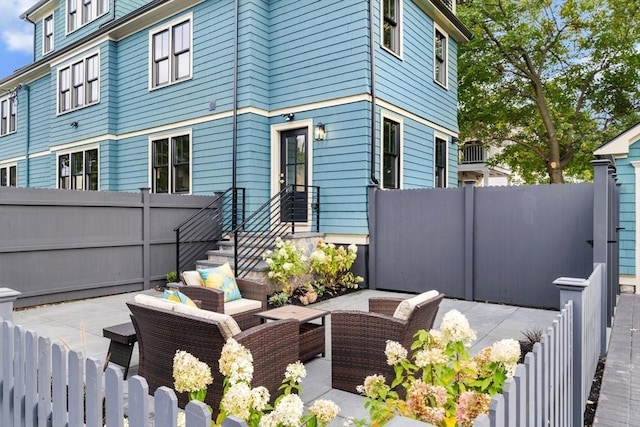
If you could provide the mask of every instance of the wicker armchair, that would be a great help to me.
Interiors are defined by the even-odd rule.
[[[200,307],[206,310],[229,314],[235,319],[241,329],[244,330],[258,325],[262,322],[255,314],[259,312],[267,310],[267,297],[269,290],[268,285],[250,280],[236,278],[237,285],[244,300],[250,300],[259,301],[262,305],[258,308],[254,308],[237,312],[229,312],[228,307],[225,310],[224,293],[220,290],[198,285],[193,285],[186,281],[183,274],[183,282],[186,286],[181,286],[177,289],[193,300],[200,300]]]
[[[354,393],[357,386],[363,384],[366,377],[375,374],[381,374],[390,382],[396,377],[392,366],[387,365],[385,353],[386,340],[393,340],[402,344],[408,350],[413,342],[413,335],[420,329],[431,330],[444,294],[439,293],[423,302],[418,303],[405,321],[394,317],[395,310],[403,300],[398,298],[370,298],[369,303],[369,312],[336,310],[331,313],[331,348],[332,370],[332,387]]]
[[[224,343],[228,337],[219,322],[133,302],[127,302],[136,332],[139,348],[139,363],[138,374],[146,378],[151,394],[160,386],[174,387],[174,381],[172,376],[173,358],[177,350],[187,351],[210,366],[215,381],[208,388],[205,403],[210,404],[215,414],[218,412],[223,389],[223,382],[218,370],[218,363]],[[269,390],[272,402],[281,392],[277,389],[281,384],[287,365],[298,360],[298,348],[299,342],[297,321],[289,319],[267,323],[242,331],[232,337],[251,351],[254,362],[253,386],[264,386]],[[188,401],[188,393],[177,393],[180,407],[184,408]]]

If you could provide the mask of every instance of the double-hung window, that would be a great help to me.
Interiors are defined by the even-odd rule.
[[[164,137],[151,140],[152,160],[151,170],[152,190],[155,193],[189,193],[191,189],[191,155],[190,134]]]
[[[150,89],[156,88],[174,83],[190,78],[192,71],[192,21],[190,16],[189,18],[179,20],[175,23],[161,28],[155,31],[150,34]]]
[[[62,113],[89,105],[97,103],[99,99],[99,57],[97,53],[78,61],[58,70],[58,113]]]
[[[93,191],[98,191],[98,148],[91,148],[93,149],[75,151],[58,156],[58,188],[63,189],[90,190]]]
[[[400,188],[400,176],[401,172],[400,157],[400,123],[384,117],[383,123],[382,160],[382,187],[389,189],[396,189]]]
[[[45,54],[52,51],[54,47],[54,16],[53,14],[44,18],[43,25],[43,54]]]
[[[402,9],[401,0],[381,0],[382,20],[382,44],[384,47],[397,55],[401,55],[401,25]]]
[[[0,100],[0,136],[1,136],[13,133],[16,131],[16,112],[17,108],[15,98],[9,97]]]
[[[0,186],[4,186],[17,187],[17,165],[9,165],[7,166],[0,166]]]
[[[109,0],[67,0],[67,32],[69,33],[75,31],[76,29],[89,23],[108,12],[109,4]]]
[[[435,143],[435,187],[438,188],[445,188],[447,185],[447,143],[446,139],[435,136]]]
[[[447,87],[447,74],[448,62],[447,39],[446,35],[437,29],[435,29],[434,38],[434,78],[436,82],[445,87]]]

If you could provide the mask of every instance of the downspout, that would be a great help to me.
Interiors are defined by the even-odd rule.
[[[371,155],[370,166],[371,170],[370,181],[376,185],[380,184],[375,175],[376,169],[376,102],[375,79],[375,29],[374,20],[375,16],[374,9],[374,0],[369,0],[369,9],[370,43],[370,90],[372,99],[371,102]]]
[[[233,258],[234,262],[234,275],[238,277],[238,243],[237,226],[238,208],[237,179],[237,141],[238,87],[238,58],[239,36],[238,26],[239,24],[239,0],[235,0],[234,5],[234,47],[233,70],[233,95],[232,134],[232,195],[233,199],[232,204],[232,228],[234,231],[234,254]]]
[[[26,119],[27,127],[26,132],[25,155],[25,174],[26,176],[25,187],[28,188],[30,187],[30,133],[30,89],[28,85],[23,85],[22,87],[26,92],[26,109],[27,107]]]

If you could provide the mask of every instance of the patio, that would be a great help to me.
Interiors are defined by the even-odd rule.
[[[110,341],[102,336],[102,328],[128,321],[130,312],[125,303],[133,299],[135,292],[110,296],[36,307],[13,312],[13,320],[15,324],[36,332],[41,336],[49,337],[54,342],[61,342],[73,349],[82,351],[87,356],[104,360]],[[472,349],[473,353],[503,338],[521,339],[523,330],[537,328],[543,329],[551,325],[559,312],[496,304],[492,304],[449,299],[443,299],[434,327],[439,327],[443,315],[451,309],[456,309],[465,315],[478,338]],[[332,389],[331,382],[330,315],[327,324],[327,352],[325,357],[317,357],[306,364],[307,376],[302,383],[303,391],[301,395],[304,402],[308,404],[319,398],[334,400],[340,407],[340,416],[332,425],[342,425],[345,417],[363,418],[367,416],[363,398],[355,394]],[[363,290],[313,305],[313,307],[330,311],[339,309],[366,310],[368,298],[376,296],[397,296],[406,297],[407,294],[370,290]],[[129,372],[129,377],[137,373],[138,356],[136,350],[133,355]],[[147,290],[142,293],[159,296],[160,292],[153,290]],[[217,367],[213,367],[215,381]]]

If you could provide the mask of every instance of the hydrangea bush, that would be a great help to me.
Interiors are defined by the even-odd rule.
[[[326,292],[334,294],[344,290],[357,288],[359,283],[363,282],[363,278],[350,272],[352,266],[357,257],[357,246],[351,245],[347,248],[319,240],[314,250],[307,259],[302,248],[291,242],[286,242],[277,237],[274,250],[265,252],[262,256],[269,268],[268,277],[276,286],[279,290],[273,293],[269,300],[271,305],[278,306],[291,302],[292,298],[296,298],[304,305],[313,303]]]
[[[502,392],[505,380],[513,375],[520,355],[520,346],[518,341],[511,339],[500,340],[472,357],[468,352],[476,337],[475,331],[471,329],[465,316],[455,309],[445,314],[440,330],[418,330],[410,352],[397,342],[388,340],[385,352],[388,364],[394,367],[395,377],[389,384],[387,379],[380,375],[372,375],[366,378],[363,385],[358,387],[358,391],[365,396],[365,407],[369,410],[372,426],[382,426],[397,414],[444,427],[454,426],[469,427],[480,413],[488,413],[490,399],[494,394]],[[364,425],[365,421],[361,420],[355,424]]]
[[[304,366],[300,361],[290,364],[287,368],[280,389],[282,393],[275,401],[273,405],[269,405],[270,395],[268,390],[263,386],[251,387],[254,369],[251,352],[231,337],[223,347],[219,363],[219,370],[223,377],[223,395],[219,408],[219,414],[212,427],[221,426],[224,419],[232,415],[243,420],[251,427],[297,427],[301,426],[324,427],[334,420],[340,408],[332,401],[319,399],[304,414],[304,405],[297,393],[301,391],[300,382],[307,374]],[[175,390],[181,392],[189,392],[189,399],[202,401],[206,392],[206,386],[212,382],[211,372],[208,366],[190,354],[179,350],[174,358],[174,370]],[[184,427],[184,413],[180,413],[177,421],[178,427]],[[205,390],[204,394],[191,392],[201,391],[201,387]]]

